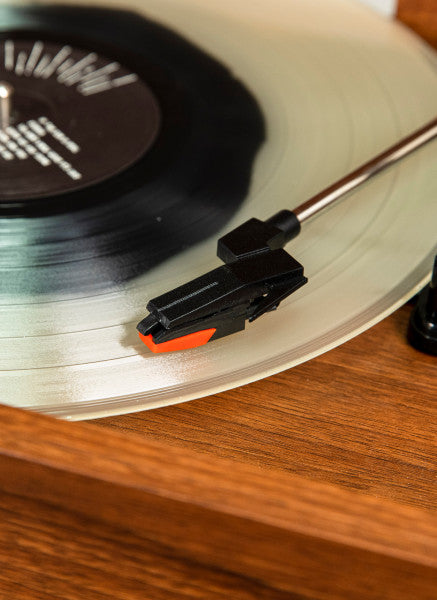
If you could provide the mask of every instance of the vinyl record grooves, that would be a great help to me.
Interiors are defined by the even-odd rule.
[[[122,3],[160,25],[151,25],[150,46],[139,69],[135,34],[124,54],[122,78],[138,72],[148,91],[132,87],[130,93],[150,97],[149,126],[151,139],[136,151],[135,126],[132,135],[132,160],[112,175],[94,179],[81,188],[48,194],[30,194],[27,203],[11,199],[8,216],[3,189],[3,214],[0,225],[0,401],[74,419],[140,410],[199,397],[242,384],[299,363],[341,343],[386,316],[420,288],[428,277],[436,247],[437,181],[435,174],[435,144],[430,144],[308,225],[289,249],[304,267],[310,283],[282,304],[279,310],[248,326],[245,331],[190,351],[154,356],[138,339],[134,326],[143,317],[148,300],[217,266],[215,251],[217,236],[251,217],[267,218],[279,209],[293,207],[435,116],[437,86],[434,54],[400,26],[381,19],[365,9],[343,0],[257,3],[175,1]],[[159,61],[166,52],[174,58],[175,44],[188,49],[189,59],[176,51],[177,62],[186,66],[178,84]],[[109,58],[100,69],[119,59],[101,35],[98,53]],[[141,162],[151,173],[141,190],[136,179]],[[157,131],[179,114],[162,143]],[[76,60],[86,59],[90,44],[82,42]],[[200,89],[207,99],[200,114],[195,103]],[[92,24],[82,37],[91,39]],[[193,76],[193,55],[198,62]],[[71,46],[77,41],[70,30]]]

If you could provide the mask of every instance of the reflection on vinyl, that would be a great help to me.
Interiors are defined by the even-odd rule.
[[[343,0],[292,2],[202,2],[198,0],[139,0],[121,4],[138,15],[94,9],[62,8],[56,4],[4,11],[0,36],[0,82],[13,90],[10,103],[2,105],[0,160],[0,402],[76,419],[140,410],[196,398],[258,379],[309,359],[349,339],[393,311],[421,287],[429,275],[436,247],[437,189],[434,141],[308,224],[287,248],[304,267],[309,283],[260,320],[246,326],[246,330],[195,349],[158,356],[140,342],[135,326],[145,315],[147,301],[219,265],[215,255],[217,237],[251,217],[266,218],[281,209],[295,206],[434,117],[437,97],[436,59],[433,52],[399,25]]]

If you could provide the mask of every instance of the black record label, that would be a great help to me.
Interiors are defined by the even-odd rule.
[[[0,82],[7,82],[9,121],[0,132],[0,162],[2,174],[0,181],[0,199],[5,200],[20,200],[24,198],[42,198],[76,190],[101,181],[122,171],[140,158],[152,144],[159,129],[160,111],[153,93],[139,77],[116,61],[109,60],[94,51],[82,50],[68,44],[10,37],[0,42]]]

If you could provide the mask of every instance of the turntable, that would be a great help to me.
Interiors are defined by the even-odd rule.
[[[74,34],[74,11],[51,27],[39,22],[37,36],[28,23],[5,30],[0,50],[2,81],[10,84],[4,72],[5,42],[13,42],[13,84],[3,111],[24,142],[5,139],[2,168],[18,185],[2,184],[0,349],[2,414],[0,588],[8,597],[253,598],[433,598],[437,531],[435,516],[435,358],[417,352],[404,342],[410,306],[400,307],[428,280],[435,248],[435,146],[424,147],[310,223],[287,248],[304,266],[309,283],[243,331],[191,350],[155,355],[139,341],[135,326],[145,316],[147,301],[217,266],[216,240],[249,218],[266,219],[282,208],[291,209],[434,117],[436,88],[434,52],[404,29],[344,0],[258,3],[239,4],[189,1],[134,4],[146,14],[150,38],[178,40],[180,51],[160,59],[180,61],[189,73],[194,59],[205,67],[208,81],[192,94],[146,51],[139,63],[126,45],[137,39],[133,25],[119,44],[106,39],[107,28],[101,19],[97,41],[90,30]],[[96,55],[80,83],[73,71],[48,75],[56,55],[68,50],[72,65]],[[435,17],[414,5],[409,13],[431,31]],[[218,148],[200,135],[204,128],[218,134],[220,160],[211,154]],[[214,110],[236,96],[242,104],[238,113]],[[94,423],[70,423],[35,413],[40,412],[75,420],[100,416]],[[89,101],[94,105],[85,123],[75,111]],[[173,98],[183,107],[169,130],[164,129],[174,110]],[[68,14],[54,2],[46,14]],[[137,123],[149,134],[137,145]],[[95,157],[98,136],[108,152]],[[140,168],[148,175],[138,196]],[[137,97],[148,106],[147,114],[138,112]],[[61,96],[68,113],[54,107]],[[114,142],[124,144],[122,153],[112,152]],[[231,179],[222,176],[234,164]],[[149,226],[147,240],[138,234]],[[184,224],[179,209],[190,215]]]

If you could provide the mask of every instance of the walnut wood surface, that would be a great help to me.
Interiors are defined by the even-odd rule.
[[[295,369],[236,390],[173,407],[89,423],[70,423],[0,406],[0,599],[70,600],[228,598],[238,600],[435,599],[437,575],[437,438],[436,433],[437,361],[406,346],[404,335],[410,307],[406,307],[349,343]],[[435,0],[399,0],[399,15],[436,44],[437,8]]]
[[[203,453],[232,458],[268,469],[272,468],[298,474],[316,480],[328,482],[417,506],[437,509],[437,359],[414,350],[405,343],[405,333],[411,307],[406,306],[370,330],[334,350],[295,368],[262,381],[207,398],[171,407],[96,421],[97,425],[139,433],[146,439],[161,440],[173,446],[191,448]]]
[[[147,597],[160,598],[171,592],[173,597],[211,597],[216,592],[238,598],[282,597],[301,598],[380,598],[384,588],[384,599],[434,598],[437,561],[437,515],[429,511],[408,507],[274,470],[269,471],[239,462],[205,456],[197,452],[110,431],[87,424],[69,423],[7,407],[0,407],[0,419],[9,426],[1,433],[0,448],[1,513],[0,544],[0,582],[9,582],[12,571],[19,569],[25,583],[29,576],[37,588],[42,565],[47,565],[46,581],[62,599],[74,597],[70,573],[77,590],[91,598],[104,594],[114,597],[143,597],[138,585],[143,579],[149,590]],[[58,577],[65,585],[61,594]]]

